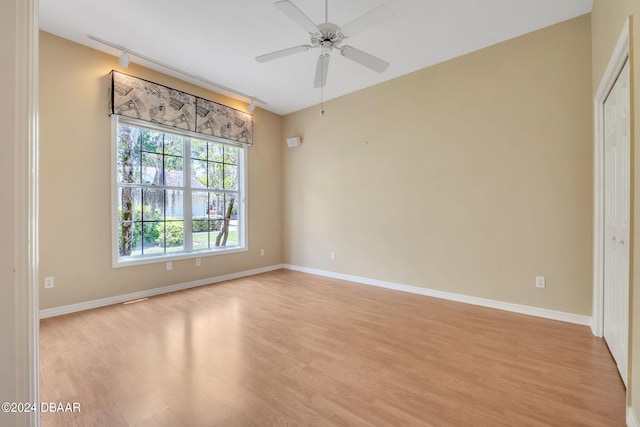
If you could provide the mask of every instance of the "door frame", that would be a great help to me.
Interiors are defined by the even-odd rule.
[[[39,0],[15,0],[15,18],[16,22],[15,37],[16,50],[15,57],[15,115],[15,186],[14,207],[16,216],[15,223],[15,311],[16,351],[16,397],[18,402],[27,402],[40,405],[39,361],[38,271],[38,120]],[[17,425],[35,427],[40,426],[40,410],[18,414]]]
[[[603,118],[604,110],[604,103],[615,83],[625,63],[629,58],[629,31],[630,23],[628,18],[623,27],[600,83],[594,97],[594,230],[593,293],[593,308],[591,325],[592,333],[599,337],[603,337],[604,331],[604,201],[604,122]],[[630,226],[630,238],[633,230]],[[634,136],[630,134],[631,142]],[[630,72],[630,79],[634,75]],[[628,242],[631,248],[631,241]],[[630,95],[630,103],[632,99]]]

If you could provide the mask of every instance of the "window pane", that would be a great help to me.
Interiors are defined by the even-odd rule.
[[[208,160],[211,161],[219,162],[223,162],[224,154],[223,149],[224,151],[224,145],[220,144],[213,143],[209,143],[209,155]]]
[[[164,141],[164,151],[165,155],[169,155],[183,157],[183,138],[179,136],[170,134],[165,134]]]
[[[150,254],[160,254],[164,253],[164,222],[160,221],[154,221],[150,222],[143,222],[143,254],[147,255]]]
[[[120,221],[118,224],[118,252],[120,256],[130,256],[134,254],[136,245],[139,245],[140,235],[140,223],[131,221]]]
[[[234,165],[224,165],[224,190],[238,190],[238,167]]]
[[[203,192],[194,191],[192,194],[192,218],[195,220],[204,220],[208,219],[209,209],[208,192]]]
[[[208,231],[213,232],[219,232],[221,229],[223,222],[222,218],[218,218],[210,217],[210,218],[208,226]]]
[[[227,248],[228,247],[233,246],[238,246],[239,244],[239,239],[238,235],[239,231],[239,222],[237,219],[233,219],[229,221],[228,237],[226,243]]]
[[[196,159],[203,160],[207,160],[207,143],[201,140],[191,139],[191,158]]]
[[[130,149],[139,150],[138,138],[139,134],[139,129],[131,126],[121,124],[118,128],[118,142],[117,147],[123,149]]]
[[[219,247],[232,246],[238,246],[238,209],[236,201],[237,197],[233,195],[218,194],[217,200],[219,204],[218,209],[221,215],[218,215],[219,229],[214,238],[212,237],[213,246]]]
[[[224,208],[224,202],[225,204],[224,197],[225,197],[224,193],[210,193],[209,198],[209,219],[222,219],[225,213]]]
[[[222,221],[221,216],[218,211],[218,205],[223,211],[224,198],[224,194],[220,193],[213,193],[202,191],[194,191],[192,194],[192,226],[193,250],[200,250],[210,248],[215,240],[217,233],[220,229]]]
[[[117,168],[117,178],[119,183],[140,183],[140,152],[136,150],[122,149],[118,149]]]
[[[141,128],[139,132],[138,141],[141,147],[141,150],[156,153],[163,154],[163,133],[158,131],[145,129]]]
[[[225,246],[237,246],[239,243],[238,235],[239,233],[239,206],[238,199],[236,195],[227,195],[227,206],[227,212],[231,214],[229,219],[227,245]]]
[[[142,183],[145,184],[159,185],[163,185],[163,156],[158,154],[153,154],[142,152],[142,168],[141,172],[142,176]]]
[[[143,240],[143,224],[138,221],[124,221],[118,223],[118,252],[120,256],[138,256],[142,254]]]
[[[182,220],[184,215],[183,195],[183,191],[177,190],[167,190],[165,193],[165,211],[167,220],[172,220],[177,219]]]
[[[238,164],[239,150],[237,147],[233,147],[225,146],[224,151],[224,162],[228,164]]]
[[[166,251],[169,252],[184,251],[184,230],[183,221],[167,221],[165,224],[164,230],[161,234],[161,240],[164,240],[166,247]]]
[[[164,220],[164,190],[146,189],[142,189],[142,196],[143,214],[142,219],[146,221],[153,220]]]
[[[118,220],[121,221],[142,220],[141,189],[138,188],[122,187],[118,189]]]
[[[223,189],[223,164],[218,163],[214,163],[208,162],[208,188],[213,189]]]
[[[195,188],[207,188],[207,162],[199,160],[191,160],[191,173],[192,177],[191,182],[191,186]]]
[[[143,244],[142,239],[142,232],[143,226],[142,222],[137,221],[133,223],[133,245],[131,253],[132,256],[141,255],[142,253],[142,248]]]
[[[209,232],[208,230],[209,224],[208,220],[193,220],[192,225],[192,232],[193,250],[200,250],[209,248]]]
[[[165,186],[176,187],[181,187],[184,185],[183,172],[183,160],[181,157],[167,156],[165,158],[165,171],[164,176],[165,182]]]

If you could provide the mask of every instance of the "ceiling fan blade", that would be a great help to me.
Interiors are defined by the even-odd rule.
[[[314,83],[314,88],[323,87],[326,85],[327,76],[329,63],[330,59],[330,54],[321,54],[318,59]]]
[[[300,45],[302,46],[297,46],[273,52],[258,56],[255,58],[257,62],[261,63],[290,55],[301,52],[303,52],[308,50],[312,47],[308,45]]]
[[[316,25],[299,9],[291,2],[287,0],[282,1],[278,1],[273,4],[277,8],[295,22],[306,31],[312,34],[320,32]]]
[[[384,4],[373,9],[343,26],[341,30],[342,35],[346,37],[350,37],[364,31],[374,27],[390,20],[394,17],[394,12]]]
[[[381,73],[385,71],[389,65],[389,63],[383,60],[365,52],[355,48],[347,45],[348,46],[343,46],[340,50],[341,54],[347,58],[352,60],[379,73]]]

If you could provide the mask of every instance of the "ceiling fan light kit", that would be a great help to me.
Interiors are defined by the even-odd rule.
[[[280,50],[262,55],[255,58],[260,63],[303,52],[313,49],[319,49],[320,53],[318,57],[313,87],[322,89],[326,84],[331,52],[335,49],[339,51],[342,56],[379,73],[383,73],[388,67],[389,63],[373,55],[348,45],[341,45],[345,39],[388,21],[395,15],[384,3],[341,27],[328,21],[328,0],[325,0],[325,22],[316,25],[299,9],[289,0],[275,1],[274,6],[286,15],[310,35],[310,45],[302,45]],[[321,117],[324,112],[322,106]]]

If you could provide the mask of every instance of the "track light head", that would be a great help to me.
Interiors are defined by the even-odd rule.
[[[255,102],[256,101],[252,100],[251,101],[247,108],[248,108],[249,111],[252,112],[255,110],[256,106]]]
[[[125,51],[123,51],[119,58],[118,62],[120,66],[124,68],[128,68],[128,67],[130,60],[128,53]]]

